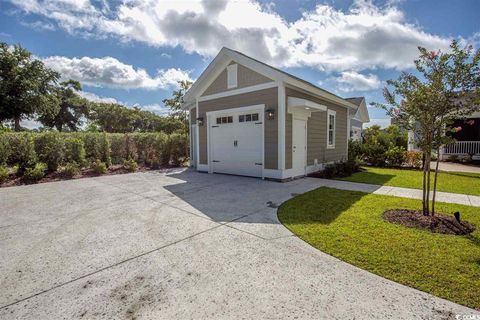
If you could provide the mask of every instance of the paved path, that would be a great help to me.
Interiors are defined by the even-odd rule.
[[[249,178],[178,171],[170,174],[150,172],[92,178],[0,189],[0,319],[288,319],[453,319],[455,314],[472,315],[478,312],[385,279],[350,265],[317,250],[293,235],[278,222],[275,205],[294,196],[325,184],[322,180],[311,178],[301,179],[286,183],[278,183]]]
[[[422,190],[416,189],[396,187],[352,182],[336,180],[319,179],[319,183],[323,186],[346,190],[359,191],[369,193],[402,197],[416,199],[422,199]],[[438,202],[452,203],[480,207],[480,196],[467,195],[461,194],[442,192],[438,192],[436,197]]]
[[[471,165],[458,163],[448,162],[440,162],[439,165],[439,170],[441,171],[454,172],[465,172],[476,173],[480,173],[480,165]],[[432,162],[431,164],[431,168],[435,168],[436,164],[436,162]]]

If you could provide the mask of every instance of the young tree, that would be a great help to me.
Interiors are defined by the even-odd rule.
[[[25,118],[30,118],[39,113],[50,112],[56,107],[56,98],[53,94],[56,83],[60,76],[58,73],[46,68],[40,60],[33,59],[30,52],[18,45],[10,46],[6,43],[0,43],[0,121],[13,120],[15,132],[21,130],[20,121]]]
[[[77,81],[73,80],[69,80],[65,82],[61,82],[59,86],[55,90],[56,100],[58,104],[56,108],[52,108],[41,113],[38,119],[44,126],[51,128],[55,127],[60,132],[67,128],[71,131],[77,131],[83,123],[83,118],[88,114],[88,101],[77,94],[77,91],[81,91],[81,84]]]
[[[186,80],[178,81],[179,85],[179,89],[172,92],[172,97],[169,99],[165,99],[161,102],[172,110],[170,114],[173,119],[181,120],[182,125],[182,130],[185,136],[185,139],[188,140],[189,125],[188,116],[188,112],[182,109],[181,107],[184,102],[184,96],[185,94],[191,86],[193,82]],[[188,147],[189,149],[188,143],[186,143],[186,154],[188,154]]]
[[[447,133],[452,130],[451,125],[455,119],[465,118],[477,109],[480,103],[480,51],[473,52],[473,46],[460,47],[458,41],[452,41],[450,52],[432,51],[419,47],[420,55],[415,62],[417,74],[403,72],[397,80],[390,80],[386,83],[394,89],[384,88],[384,96],[387,104],[373,103],[375,105],[385,109],[390,116],[395,119],[399,125],[413,132],[415,137],[415,142],[423,154],[424,159],[423,174],[423,211],[424,215],[434,214],[438,161],[436,167],[433,187],[432,210],[430,210],[430,192],[431,186],[430,167],[432,152],[439,149],[453,140]],[[400,96],[400,101],[397,101],[396,96]]]

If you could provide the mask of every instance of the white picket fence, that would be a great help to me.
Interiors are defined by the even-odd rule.
[[[447,145],[444,148],[444,152],[442,153],[449,155],[462,155],[467,154],[472,155],[480,153],[480,141],[457,141],[457,142]]]

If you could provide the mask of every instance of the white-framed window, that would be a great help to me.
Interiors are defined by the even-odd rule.
[[[227,88],[229,89],[238,87],[237,86],[237,74],[238,66],[237,64],[233,64],[228,66],[227,67]]]
[[[233,123],[233,116],[224,116],[222,117],[217,117],[216,120],[216,124],[224,124]]]
[[[332,110],[328,109],[330,110],[327,110],[327,148],[335,148],[335,139],[336,119],[336,111]]]

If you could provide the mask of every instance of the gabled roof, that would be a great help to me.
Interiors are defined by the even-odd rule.
[[[358,106],[360,106],[360,104],[366,99],[363,97],[351,97],[347,98],[344,98],[347,100]]]
[[[307,91],[312,94],[319,96],[328,101],[330,101],[351,109],[357,109],[357,106],[353,103],[315,85],[311,83],[265,63],[250,57],[240,52],[224,47],[223,47],[218,54],[199,77],[185,95],[184,100],[185,102],[183,107],[186,109],[194,103],[196,98],[200,96],[232,60],[249,68],[275,81],[284,83],[295,87],[299,87]]]
[[[365,97],[351,97],[349,98],[345,98],[345,100],[349,101],[357,106],[356,110],[350,110],[350,114],[352,115],[354,119],[361,121],[363,123],[369,122],[370,120],[367,107],[366,104]]]

